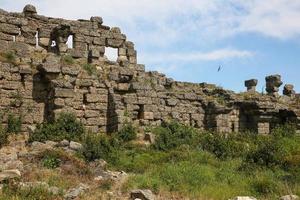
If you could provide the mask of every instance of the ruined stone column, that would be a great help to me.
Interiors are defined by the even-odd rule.
[[[246,80],[245,83],[245,87],[247,87],[247,92],[255,92],[256,90],[256,88],[258,81],[257,79],[249,79],[251,80]]]
[[[32,5],[29,4],[25,6],[23,10],[23,12],[25,15],[26,16],[31,16],[37,14],[36,8]]]
[[[284,86],[283,95],[285,95],[291,97],[295,97],[295,93],[296,93],[294,89],[294,86],[291,84],[287,84]]]
[[[266,91],[268,95],[274,96],[278,96],[279,87],[284,83],[281,80],[281,76],[279,75],[270,75],[272,76],[268,76],[265,78],[266,82]]]

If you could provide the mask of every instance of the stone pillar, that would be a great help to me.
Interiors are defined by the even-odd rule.
[[[284,86],[283,95],[285,95],[291,97],[295,97],[295,93],[294,86],[291,84],[287,84]]]
[[[255,92],[256,90],[256,88],[258,81],[257,79],[249,79],[251,80],[246,80],[245,83],[245,87],[247,87],[247,92]]]
[[[37,14],[36,8],[32,5],[29,4],[27,5],[23,8],[23,12],[25,15],[26,16],[31,16]]]
[[[258,134],[269,134],[270,132],[270,124],[267,122],[260,122],[257,124],[258,128],[257,126],[258,130]]]
[[[268,95],[277,96],[278,96],[279,87],[284,83],[281,80],[281,76],[279,75],[270,75],[272,76],[268,76],[265,78],[266,82],[266,90]]]

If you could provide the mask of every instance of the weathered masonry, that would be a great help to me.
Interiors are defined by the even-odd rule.
[[[104,25],[101,17],[93,17],[89,20],[83,20],[73,21],[46,17],[37,14],[36,8],[31,5],[26,5],[22,13],[10,13],[0,9],[0,105],[2,125],[7,124],[7,115],[12,114],[22,117],[22,128],[25,132],[29,126],[55,119],[60,112],[73,112],[84,125],[94,131],[113,132],[119,129],[124,123],[131,122],[141,127],[161,124],[162,121],[175,120],[202,129],[211,129],[221,132],[241,131],[250,129],[262,134],[268,134],[276,125],[288,122],[296,123],[300,130],[300,105],[299,96],[293,89],[293,85],[285,85],[283,95],[278,95],[279,87],[283,84],[279,75],[275,75],[266,77],[266,94],[260,94],[255,91],[257,80],[253,79],[246,81],[247,92],[238,94],[221,88],[211,84],[202,83],[198,84],[175,81],[158,72],[145,72],[144,66],[137,63],[137,53],[132,42],[126,40],[126,35],[122,34],[119,28],[111,28]],[[106,56],[107,48],[114,48],[117,52],[117,60],[111,61]]]

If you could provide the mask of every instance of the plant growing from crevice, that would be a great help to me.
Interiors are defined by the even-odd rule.
[[[89,63],[86,63],[82,65],[83,69],[86,70],[89,75],[97,74],[96,73],[96,67],[93,65]]]
[[[6,144],[7,144],[8,140],[7,141],[8,137],[8,134],[7,133],[3,128],[1,124],[0,125],[0,148]]]
[[[75,115],[71,113],[60,113],[60,114],[56,120],[52,122],[48,123],[39,124],[36,129],[34,133],[31,134],[29,140],[30,142],[37,141],[43,142],[47,140],[58,141],[60,141],[64,139],[77,141],[81,140],[81,136],[85,133],[85,129],[82,123],[78,120],[77,119]]]
[[[117,132],[117,138],[124,142],[128,142],[136,139],[137,137],[137,131],[135,127],[130,123],[125,123],[123,127]]]
[[[15,107],[21,107],[23,103],[23,98],[20,92],[18,90],[17,92],[12,94],[11,98],[12,98],[14,99],[10,102],[10,106]]]
[[[66,55],[61,58],[62,63],[66,64],[67,65],[71,65],[75,63],[75,62],[74,58],[70,55]]]
[[[14,133],[16,134],[21,132],[22,118],[21,114],[20,116],[16,116],[10,113],[9,115],[8,113],[7,121],[7,125],[6,132],[9,133]]]

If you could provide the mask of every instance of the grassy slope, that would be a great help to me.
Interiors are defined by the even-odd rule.
[[[127,140],[134,137],[134,131],[131,127],[113,136],[87,134],[82,140],[84,148],[81,155],[71,157],[62,151],[54,152],[46,152],[34,162],[32,170],[23,176],[23,181],[45,181],[51,186],[56,186],[62,189],[72,188],[82,182],[94,185],[88,196],[81,199],[96,199],[104,192],[100,185],[95,185],[93,178],[87,172],[87,163],[82,159],[91,160],[102,158],[108,161],[110,170],[123,170],[130,174],[129,180],[121,187],[125,197],[131,189],[150,189],[156,193],[164,199],[199,199],[226,200],[235,196],[254,196],[260,199],[273,200],[287,194],[295,194],[300,195],[300,136],[289,126],[280,127],[274,130],[271,136],[261,136],[251,133],[230,134],[229,136],[206,132],[199,132],[191,128],[176,123],[172,123],[151,130],[156,134],[156,144],[147,147]],[[29,191],[20,191],[8,189],[4,193],[0,199],[35,199],[38,195],[40,199],[60,199],[57,197],[49,196],[46,192],[40,189]],[[53,165],[53,158],[58,158],[62,161],[58,168],[50,169],[44,168],[45,162],[44,158],[49,159],[47,164]],[[38,137],[46,140],[52,127],[46,126],[36,132],[46,137]],[[111,187],[104,187],[108,191]]]

